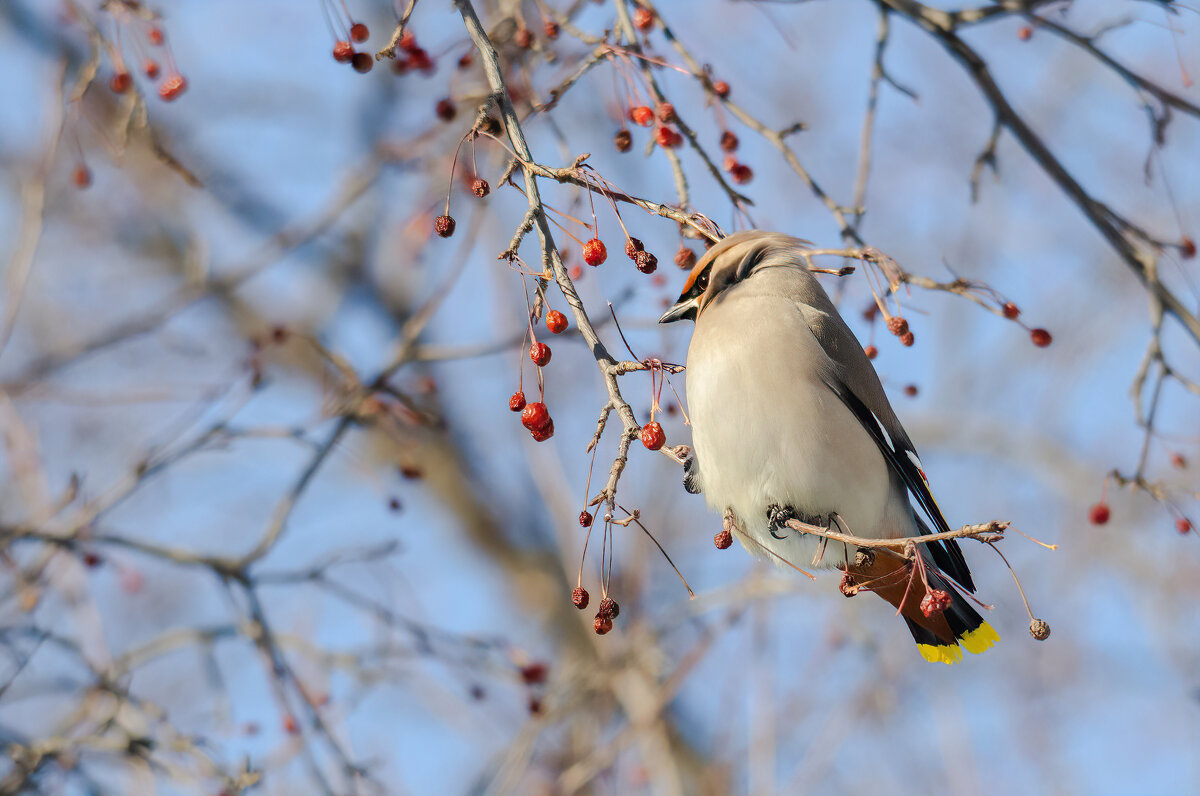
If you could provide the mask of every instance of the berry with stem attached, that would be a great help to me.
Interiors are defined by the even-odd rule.
[[[357,22],[350,26],[349,34],[352,41],[360,43],[367,41],[369,37],[369,28],[365,23]]]
[[[643,444],[649,450],[656,451],[662,448],[666,441],[665,434],[661,426],[658,422],[650,422],[643,427],[640,433],[640,437]]]
[[[1031,340],[1035,346],[1042,347],[1046,347],[1050,345],[1052,341],[1052,337],[1047,330],[1041,328],[1031,329],[1030,336]]]
[[[592,238],[584,243],[582,248],[583,258],[588,265],[595,267],[605,262],[607,255],[606,246],[597,238]]]
[[[550,362],[552,354],[550,347],[546,343],[536,342],[530,346],[530,359],[539,367],[543,367]]]
[[[517,390],[511,397],[509,403],[510,410],[514,412],[520,412],[526,407],[526,399],[523,391]]]
[[[546,320],[547,329],[554,334],[560,334],[568,328],[568,320],[562,312],[557,310],[552,310],[547,313]]]
[[[444,238],[452,236],[455,230],[456,224],[453,218],[448,215],[440,215],[435,220],[434,225],[434,229],[437,235]]]

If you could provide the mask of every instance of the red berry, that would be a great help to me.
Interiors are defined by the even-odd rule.
[[[423,472],[419,466],[411,463],[404,463],[399,466],[398,470],[401,476],[407,480],[418,480],[422,478]]]
[[[722,166],[725,171],[730,172],[739,164],[739,162],[736,156],[732,154],[727,154],[724,158]]]
[[[668,149],[672,149],[678,147],[682,142],[682,136],[671,128],[663,126],[660,126],[655,132],[655,137],[658,144],[662,147]]]
[[[436,117],[445,122],[449,122],[456,116],[457,110],[453,101],[449,98],[443,98],[436,103],[435,110]]]
[[[628,152],[632,146],[632,137],[629,130],[623,128],[616,133],[614,137],[614,145],[618,152]]]
[[[714,536],[714,543],[717,549],[724,550],[729,548],[732,544],[733,540],[732,533],[727,529],[723,529]]]
[[[351,39],[355,42],[361,43],[367,41],[369,37],[369,28],[365,23],[359,22],[355,22],[350,28],[349,34]]]
[[[589,265],[595,267],[605,262],[607,255],[606,246],[597,238],[593,238],[585,242],[582,247],[583,259]]]
[[[179,97],[187,88],[187,81],[182,75],[176,74],[167,77],[159,87],[158,92],[159,96],[165,101],[172,101]]]
[[[531,434],[535,441],[542,442],[552,437],[554,433],[554,424],[552,419],[546,425],[537,429],[531,430]]]
[[[546,317],[546,325],[548,330],[554,334],[560,334],[568,328],[568,320],[564,314],[557,310],[551,310]]]
[[[1185,259],[1190,259],[1196,256],[1197,250],[1197,245],[1193,238],[1189,236],[1185,236],[1181,239],[1180,248],[1181,257]]]
[[[1020,310],[1013,302],[1005,302],[1002,307],[1002,312],[1005,318],[1012,320],[1014,320],[1020,316]]]
[[[903,390],[905,395],[909,397],[915,397],[918,393],[918,388],[915,384],[910,384],[905,386]]]
[[[474,195],[479,198],[485,198],[490,192],[490,185],[485,179],[476,177],[471,183],[471,190]]]
[[[695,265],[696,259],[695,252],[685,246],[681,246],[675,255],[674,260],[675,264],[682,269],[689,270]]]
[[[652,125],[654,121],[654,113],[652,109],[646,106],[638,106],[631,109],[629,115],[632,122],[644,127],[648,127]]]
[[[541,402],[534,402],[526,405],[521,413],[521,421],[525,428],[531,431],[544,427],[551,422],[551,417],[545,404]]]
[[[753,172],[751,168],[745,164],[738,163],[730,171],[733,181],[737,184],[748,184],[753,178]]]
[[[92,177],[90,170],[85,164],[79,164],[74,169],[72,173],[72,180],[75,186],[80,189],[85,189],[91,185]]]
[[[641,251],[636,254],[635,260],[638,270],[645,274],[651,274],[657,269],[657,258],[651,252]]]
[[[677,121],[677,115],[673,104],[666,102],[660,102],[656,108],[656,114],[659,121],[663,124],[669,124]]]
[[[938,589],[931,589],[922,599],[920,605],[921,610],[925,617],[929,618],[934,615],[943,613],[950,607],[951,601],[951,596],[947,591]]]
[[[372,56],[365,52],[356,52],[351,59],[351,64],[354,70],[362,74],[369,73],[372,69],[374,64],[374,60]]]
[[[94,568],[100,565],[103,560],[99,554],[93,551],[84,552],[82,559],[83,563],[89,568]]]
[[[400,48],[409,53],[412,53],[420,49],[417,43],[414,33],[410,30],[406,30],[401,37],[399,44]]]
[[[582,587],[576,587],[573,591],[571,597],[572,603],[580,610],[586,609],[589,603],[589,593]]]
[[[911,347],[915,341],[915,337],[913,332],[909,331],[900,336],[900,342],[906,347]]]
[[[739,145],[739,139],[731,130],[725,130],[722,134],[720,140],[720,148],[726,152],[735,152]]]
[[[900,316],[895,316],[887,319],[887,327],[891,333],[897,336],[902,336],[910,330],[906,319]]]
[[[1028,41],[1032,38],[1033,31],[1031,27],[1026,25],[1019,28],[1017,34],[1020,41]]]
[[[546,20],[544,23],[544,32],[547,39],[554,40],[559,36],[560,31],[560,27],[558,23],[552,20]]]
[[[165,36],[161,28],[152,25],[147,31],[147,39],[152,46],[161,46],[165,40]]]
[[[591,526],[593,522],[593,515],[584,509],[579,516],[579,523],[582,527],[586,528]]]
[[[130,74],[124,70],[113,74],[109,82],[110,90],[115,93],[122,94],[129,90],[132,84],[132,79]]]
[[[648,31],[653,27],[655,19],[655,13],[647,8],[639,6],[635,11],[633,17],[633,25],[640,31],[644,32]]]
[[[152,59],[147,59],[143,65],[143,71],[148,78],[152,80],[156,79],[160,73],[160,68],[158,63]]]
[[[598,607],[598,615],[615,619],[619,616],[619,605],[612,598],[604,597],[601,601]]]
[[[430,74],[435,70],[435,65],[432,59],[424,49],[418,47],[411,51],[407,60],[409,68],[421,71],[426,74]]]
[[[862,315],[864,320],[869,323],[873,323],[878,315],[879,311],[878,305],[874,303],[870,303],[864,310]]]
[[[1181,534],[1185,534],[1192,530],[1192,524],[1187,518],[1181,517],[1176,521],[1175,526],[1176,530]]]
[[[530,49],[534,41],[534,36],[529,29],[523,27],[518,30],[514,36],[514,41],[521,49]]]
[[[542,662],[534,661],[520,668],[520,675],[523,682],[527,685],[539,685],[546,681],[548,673],[548,666]]]
[[[865,347],[864,352],[868,359],[874,359],[878,354],[878,350],[876,346],[872,344]]]
[[[552,353],[550,348],[546,343],[536,342],[530,346],[530,358],[537,366],[542,367],[546,365],[550,361]]]
[[[350,62],[355,53],[353,46],[347,41],[342,40],[336,42],[333,48],[333,56],[335,60],[340,63],[345,63]]]
[[[571,268],[569,275],[572,280],[577,281],[582,278],[584,272],[582,266],[576,265]]]
[[[635,260],[638,253],[644,250],[644,244],[638,239],[633,237],[629,237],[625,245],[625,252],[629,258]]]
[[[526,399],[523,391],[517,391],[510,397],[509,407],[512,412],[521,412],[526,406]]]
[[[1105,502],[1101,501],[1090,508],[1088,513],[1089,521],[1095,525],[1104,525],[1109,521],[1111,514],[1109,506]]]
[[[722,99],[726,99],[729,97],[731,90],[729,85],[726,81],[722,80],[714,83],[713,88],[715,94]]]
[[[467,69],[473,62],[473,55],[470,51],[462,55],[457,63],[458,69]]]
[[[1185,469],[1187,466],[1187,462],[1184,456],[1180,453],[1177,452],[1172,454],[1170,459],[1172,466],[1178,469]]]
[[[434,225],[434,229],[437,235],[444,238],[452,236],[455,230],[456,224],[453,218],[448,215],[440,215],[435,220]]]
[[[594,620],[594,630],[599,635],[604,635],[610,632],[614,626],[611,618],[597,615]]]
[[[290,714],[284,718],[283,725],[284,731],[292,735],[299,733],[299,728],[298,723],[294,716]]]
[[[640,434],[641,440],[644,446],[649,450],[656,451],[662,448],[666,441],[665,434],[658,422],[650,422],[643,427]]]
[[[1052,341],[1052,338],[1050,334],[1046,329],[1039,328],[1031,330],[1030,335],[1032,343],[1039,347],[1046,347],[1050,345]]]

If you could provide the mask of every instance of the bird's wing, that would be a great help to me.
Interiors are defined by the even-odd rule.
[[[826,384],[852,412],[874,440],[891,469],[896,472],[932,523],[936,531],[945,532],[951,530],[933,496],[915,448],[889,403],[878,376],[859,343],[815,279],[796,303],[828,360],[820,370]],[[956,539],[927,545],[937,566],[970,592],[975,590],[969,569]],[[929,532],[923,523],[917,522],[923,534]]]

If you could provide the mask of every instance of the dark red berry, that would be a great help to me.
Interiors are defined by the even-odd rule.
[[[638,239],[633,237],[629,237],[625,245],[625,252],[629,258],[635,260],[638,253],[644,250],[644,244]]]
[[[538,685],[542,684],[546,681],[548,673],[548,667],[545,663],[534,661],[520,668],[520,675],[523,682],[527,685]]]
[[[1109,505],[1102,501],[1090,507],[1088,514],[1089,520],[1093,525],[1104,525],[1109,521],[1111,514]]]
[[[514,41],[521,49],[530,49],[534,42],[534,36],[528,28],[521,27],[514,36]]]
[[[628,152],[632,146],[632,137],[629,130],[623,128],[614,135],[614,144],[618,152]]]
[[[544,23],[544,32],[547,39],[556,40],[560,33],[560,27],[558,23],[552,20],[546,20]]]
[[[1005,318],[1012,320],[1014,320],[1020,316],[1020,310],[1013,302],[1005,302],[1002,307],[1002,312]]]
[[[639,31],[646,32],[654,26],[655,16],[654,12],[645,7],[639,6],[635,11],[633,17],[633,24]]]
[[[77,188],[81,189],[85,189],[91,185],[92,177],[90,170],[85,164],[78,164],[74,169],[72,173],[72,181]]]
[[[457,111],[455,103],[449,98],[443,98],[438,101],[435,106],[435,114],[441,121],[448,122],[455,118]]]
[[[726,99],[730,96],[731,90],[729,85],[726,81],[722,80],[720,81],[716,81],[713,85],[713,89],[715,94],[722,99]]]
[[[605,635],[611,631],[613,627],[613,623],[611,618],[597,615],[594,620],[594,630],[599,635]]]
[[[641,440],[644,446],[649,450],[656,451],[662,448],[666,441],[665,434],[658,422],[651,422],[643,426],[640,435]]]
[[[365,23],[359,22],[355,22],[350,28],[349,34],[351,39],[355,42],[361,43],[367,41],[369,37],[369,28]]]
[[[681,246],[675,255],[674,260],[675,264],[682,269],[689,270],[695,265],[696,259],[696,253],[686,246]]]
[[[652,253],[645,251],[641,251],[636,254],[635,260],[638,270],[645,274],[651,274],[657,269],[657,258]]]
[[[143,72],[151,80],[157,79],[160,73],[160,66],[154,59],[147,59],[143,65]]]
[[[109,84],[110,90],[116,93],[121,94],[127,92],[132,84],[132,79],[130,74],[124,70],[113,74],[110,79]]]
[[[1180,248],[1181,257],[1185,259],[1190,259],[1196,256],[1197,250],[1197,245],[1193,238],[1189,236],[1185,236],[1181,239]]]
[[[906,347],[911,347],[915,341],[914,332],[908,331],[900,336],[900,342]]]
[[[374,63],[374,59],[369,53],[363,52],[356,52],[351,59],[351,64],[354,70],[362,74],[368,73],[372,70]]]
[[[526,405],[521,413],[521,422],[528,430],[533,431],[543,427],[551,422],[551,417],[545,404],[541,402],[534,402]]]
[[[435,220],[434,225],[434,229],[437,235],[444,238],[452,236],[455,230],[456,224],[453,218],[448,215],[440,215]]]
[[[531,434],[536,441],[540,442],[545,441],[553,436],[554,432],[554,424],[552,419],[547,422],[546,426],[531,430]]]
[[[753,178],[753,171],[747,164],[737,163],[730,171],[731,177],[736,184],[748,184]]]
[[[647,127],[651,126],[654,121],[654,113],[652,109],[646,106],[636,106],[630,110],[629,116],[632,121],[640,126]]]
[[[590,599],[588,591],[582,587],[576,587],[573,591],[571,597],[572,603],[580,610],[586,609]]]
[[[1192,524],[1187,518],[1181,517],[1176,520],[1175,527],[1180,534],[1186,534],[1192,530]]]
[[[410,463],[403,463],[398,468],[400,475],[407,480],[417,480],[421,479],[423,475],[423,471],[418,465]]]
[[[342,40],[336,42],[333,48],[333,56],[335,60],[340,63],[345,63],[350,62],[355,53],[353,46],[347,41]]]
[[[864,352],[868,359],[874,359],[878,354],[878,350],[876,346],[872,344],[865,347]]]
[[[607,255],[606,246],[596,237],[585,242],[582,248],[583,258],[586,263],[591,266],[598,266],[606,260]]]
[[[656,114],[659,121],[663,124],[667,124],[674,123],[678,118],[673,104],[666,102],[660,102],[656,108]]]
[[[722,150],[728,153],[736,151],[739,145],[739,140],[736,134],[729,130],[725,130],[721,136],[719,145]]]
[[[540,342],[534,342],[530,348],[530,358],[537,366],[542,367],[546,365],[550,361],[552,354],[550,347],[546,343]]]
[[[546,317],[546,325],[548,330],[554,334],[560,334],[568,328],[568,320],[564,314],[557,310],[551,310]]]
[[[660,126],[655,132],[655,139],[660,146],[667,149],[672,149],[681,145],[683,140],[681,135],[671,128],[663,126]]]
[[[614,619],[619,616],[619,605],[612,598],[604,597],[598,607],[598,615]]]
[[[161,28],[152,25],[147,31],[147,39],[150,44],[154,46],[161,46],[165,40],[165,35]]]
[[[951,601],[951,595],[947,591],[939,589],[931,589],[922,599],[920,605],[921,610],[925,617],[929,618],[934,615],[943,613],[950,607]]]
[[[83,554],[82,559],[83,563],[89,568],[94,568],[100,565],[103,560],[99,554],[93,551],[89,551]]]
[[[159,87],[158,91],[159,97],[165,101],[172,101],[179,97],[187,88],[187,81],[182,75],[176,74],[167,77]]]
[[[1039,328],[1031,330],[1030,335],[1032,343],[1039,347],[1046,347],[1050,345],[1052,341],[1052,338],[1050,334],[1046,329]]]
[[[727,529],[723,529],[714,536],[714,543],[717,549],[723,550],[727,549],[732,545],[733,539],[731,531]]]
[[[905,386],[903,390],[905,395],[909,397],[915,397],[918,393],[918,387],[914,384],[910,384]]]
[[[593,515],[584,509],[579,516],[579,523],[582,527],[586,528],[591,526],[593,522]]]
[[[388,507],[390,511],[396,512],[400,511],[402,507],[401,501],[397,498],[393,497],[388,500]]]
[[[490,185],[485,179],[477,177],[471,181],[471,189],[473,194],[479,198],[483,198],[489,195],[490,191]]]
[[[521,412],[526,406],[526,399],[523,391],[517,391],[510,397],[509,407],[512,412]]]
[[[887,319],[887,327],[891,333],[899,337],[903,336],[909,330],[909,326],[907,320],[900,316],[895,316]]]

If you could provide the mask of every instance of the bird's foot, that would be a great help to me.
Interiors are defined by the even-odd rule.
[[[795,519],[797,515],[795,510],[792,507],[773,504],[767,507],[766,513],[768,524],[768,529],[772,537],[781,540],[787,538],[776,533],[776,531],[784,527],[787,521]]]

